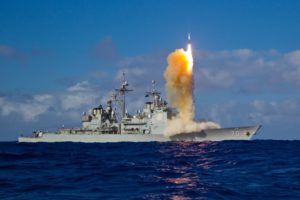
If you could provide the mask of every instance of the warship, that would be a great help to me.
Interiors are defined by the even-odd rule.
[[[123,72],[123,80],[120,87],[116,90],[108,101],[105,108],[101,105],[90,110],[88,113],[84,112],[81,118],[82,124],[82,128],[61,128],[56,132],[35,131],[29,136],[20,136],[18,139],[19,142],[75,142],[96,143],[119,142],[156,142],[179,141],[211,141],[234,140],[250,140],[257,132],[261,126],[251,126],[227,128],[221,128],[205,129],[198,132],[180,133],[169,136],[164,134],[168,121],[175,117],[178,113],[175,108],[169,107],[166,101],[162,99],[161,94],[156,88],[155,81],[152,81],[152,89],[146,93],[145,97],[150,99],[145,104],[142,110],[138,110],[135,115],[131,115],[127,112],[126,105],[126,94],[131,91],[128,83],[125,78],[125,74]]]
[[[146,93],[146,98],[150,98],[145,103],[143,109],[137,111],[135,115],[131,115],[127,112],[126,105],[126,96],[131,90],[123,72],[123,79],[119,88],[114,91],[105,108],[101,104],[97,107],[92,108],[88,113],[84,112],[81,118],[82,128],[61,128],[56,132],[35,131],[29,136],[20,136],[18,139],[19,142],[77,142],[96,143],[119,142],[156,142],[179,141],[211,141],[234,140],[250,140],[257,132],[262,125],[226,128],[207,127],[197,131],[191,132],[182,132],[171,134],[166,134],[167,127],[171,125],[170,121],[180,115],[176,108],[169,107],[166,101],[161,97],[161,93],[156,88],[156,84],[154,80],[152,82],[152,89]],[[191,47],[191,43],[190,34],[188,34],[188,47]]]

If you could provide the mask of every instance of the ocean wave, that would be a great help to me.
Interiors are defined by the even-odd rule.
[[[0,199],[90,199],[221,199],[300,199],[300,152],[298,148],[300,141],[250,141],[199,142],[133,143],[89,144],[72,143],[38,144],[25,144],[8,142],[0,143]]]

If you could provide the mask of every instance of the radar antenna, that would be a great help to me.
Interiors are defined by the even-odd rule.
[[[152,80],[152,87],[151,91],[147,92],[146,91],[146,96],[144,97],[148,97],[151,96],[152,98],[152,102],[154,106],[154,107],[158,107],[162,106],[162,98],[160,96],[160,91],[159,93],[156,89],[156,81],[154,80]]]
[[[152,80],[152,87],[151,91],[147,92],[146,93],[146,97],[151,96],[154,100],[155,96],[160,96],[160,91],[159,93],[156,89],[156,81],[154,80]]]
[[[122,98],[121,100],[122,106],[122,117],[125,117],[126,113],[126,97],[125,97],[127,92],[132,91],[134,90],[132,90],[127,88],[129,85],[125,78],[125,74],[123,71],[123,80],[121,85],[119,89],[115,89],[119,94]]]

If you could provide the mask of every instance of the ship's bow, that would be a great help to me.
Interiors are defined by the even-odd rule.
[[[250,140],[257,132],[261,127],[261,125],[256,125],[258,126],[237,127],[229,128],[225,128],[213,129],[203,130],[199,132],[186,133],[182,133],[171,136],[170,139],[174,141],[213,141],[234,140]]]

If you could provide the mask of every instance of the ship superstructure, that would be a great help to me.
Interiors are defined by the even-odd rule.
[[[176,109],[168,107],[167,101],[163,100],[159,91],[157,91],[155,81],[152,81],[152,89],[145,94],[149,101],[146,101],[142,110],[138,110],[135,115],[130,115],[126,109],[126,94],[132,90],[129,88],[129,84],[125,78],[125,73],[121,85],[107,102],[106,106],[104,107],[100,105],[91,109],[88,113],[84,112],[81,118],[82,124],[82,128],[61,128],[56,132],[52,133],[40,131],[38,132],[34,132],[29,136],[22,136],[18,138],[18,142],[145,142],[158,141],[162,142],[167,141],[198,141],[211,140],[215,141],[226,140],[249,140],[256,133],[260,126],[253,126],[230,128],[225,128],[202,130],[200,132],[186,133],[182,133],[167,137],[164,134],[166,128],[168,124],[168,120],[170,120],[177,115]],[[120,106],[120,110],[116,108]]]
[[[171,110],[168,109],[166,101],[164,101],[155,87],[155,81],[152,81],[152,90],[146,93],[146,97],[151,98],[151,101],[147,101],[144,106],[143,110],[138,110],[135,115],[131,115],[127,112],[125,98],[126,100],[126,93],[130,91],[128,82],[125,79],[125,74],[123,81],[121,84],[120,88],[115,90],[117,92],[112,95],[112,99],[108,100],[105,108],[101,105],[92,109],[90,113],[83,113],[82,120],[82,128],[78,129],[60,129],[60,132],[67,133],[79,133],[83,132],[105,134],[103,133],[114,134],[159,134],[163,133],[167,125],[167,121],[168,117],[172,116]],[[117,108],[112,106],[114,104],[120,104],[121,109],[121,117],[122,118],[118,119],[117,114]]]

